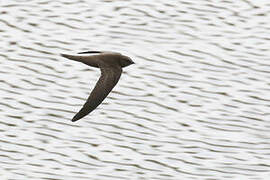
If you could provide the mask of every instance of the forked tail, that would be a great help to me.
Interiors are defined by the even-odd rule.
[[[69,59],[80,62],[81,62],[85,61],[83,60],[87,58],[84,56],[75,55],[61,54],[61,56],[66,58]]]

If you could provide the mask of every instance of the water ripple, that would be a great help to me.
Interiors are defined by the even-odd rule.
[[[269,34],[270,24],[267,15],[270,8],[266,1],[224,1],[217,3],[200,0],[195,2],[185,1],[112,1],[108,0],[87,2],[66,0],[54,1],[17,1],[3,1],[1,8],[0,45],[2,49],[0,56],[0,100],[0,124],[1,142],[0,149],[1,179],[124,179],[228,179],[267,179],[269,175],[269,109],[270,105],[269,92]],[[72,124],[71,119],[84,103],[100,74],[99,70],[87,67],[79,63],[68,61],[58,55],[61,53],[97,50],[119,51],[130,56],[137,64],[125,69],[120,81],[109,96],[97,109],[84,119]]]

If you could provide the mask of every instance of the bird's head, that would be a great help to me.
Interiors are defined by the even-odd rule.
[[[135,64],[132,60],[132,59],[127,56],[122,55],[120,59],[120,63],[121,67],[125,67],[131,65],[131,64]]]

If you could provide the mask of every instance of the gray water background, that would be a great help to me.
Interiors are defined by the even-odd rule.
[[[206,180],[248,180],[265,180],[270,178],[270,81],[270,2],[266,0],[255,1],[241,0],[168,0],[164,1],[158,0],[141,1],[133,0],[105,1],[39,0],[2,0],[0,11],[0,180],[74,180],[78,179],[105,180],[177,180],[181,179]],[[100,74],[99,70],[60,57],[59,53],[75,53],[85,50],[108,50],[120,52],[131,57],[137,63],[126,68],[119,82],[107,99],[92,114],[73,124],[71,119],[84,103]]]

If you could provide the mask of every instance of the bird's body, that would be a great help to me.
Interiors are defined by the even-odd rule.
[[[120,54],[121,53],[110,52],[90,51],[82,52],[77,54],[90,54],[88,55],[74,55],[60,54],[64,57],[73,60],[81,62],[92,67],[101,68],[101,75],[99,79],[91,93],[86,102],[80,111],[74,116],[72,120],[73,122],[78,120],[85,116],[94,110],[107,96],[111,91],[118,81],[120,77],[122,72],[122,68],[130,65],[135,63],[128,57]],[[96,52],[98,54],[91,55]]]

